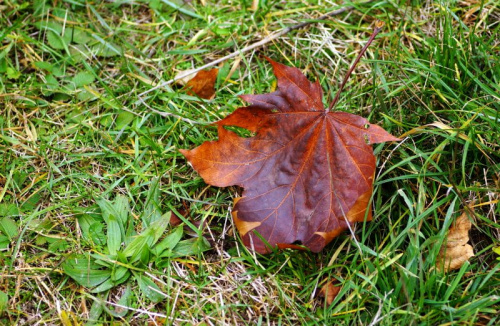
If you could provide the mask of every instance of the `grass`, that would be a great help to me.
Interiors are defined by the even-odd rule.
[[[335,1],[258,1],[258,10],[250,10],[251,2],[201,1],[180,7],[173,1],[130,2],[42,1],[25,2],[13,0],[0,3],[0,267],[0,324],[77,325],[81,324],[180,325],[250,324],[421,325],[498,325],[500,274],[499,256],[493,249],[499,246],[500,188],[500,48],[498,43],[500,11],[497,1],[381,1],[355,5],[356,9],[325,21],[318,21],[221,65],[214,101],[201,101],[172,85],[141,94],[187,69],[194,68],[241,49],[272,32],[339,8]],[[351,77],[336,109],[359,114],[404,138],[400,143],[375,145],[378,167],[373,197],[374,221],[356,225],[354,238],[346,232],[318,254],[285,250],[261,257],[242,247],[228,212],[240,189],[208,187],[177,151],[216,138],[216,130],[210,124],[243,105],[237,94],[271,92],[276,82],[263,55],[303,70],[312,79],[319,78],[327,101],[333,99],[337,86],[369,35],[375,17],[387,23]],[[435,270],[436,257],[452,222],[468,204],[475,207],[470,241],[476,255],[458,270],[442,273]],[[343,287],[330,307],[315,294],[328,278]],[[179,227],[167,224],[171,213],[184,221]]]

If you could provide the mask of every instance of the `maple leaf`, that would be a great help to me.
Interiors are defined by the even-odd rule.
[[[263,253],[270,251],[265,242],[272,246],[299,243],[317,252],[344,230],[348,228],[349,223],[371,219],[371,210],[366,212],[371,195],[375,168],[375,158],[370,144],[398,140],[380,127],[359,116],[343,112],[326,112],[322,102],[322,90],[318,81],[312,83],[297,69],[267,59],[272,65],[278,81],[278,90],[269,94],[240,96],[251,106],[240,108],[222,120],[215,123],[218,127],[219,140],[207,142],[192,150],[180,150],[207,184],[222,187],[236,185],[244,188],[243,196],[234,201],[233,218],[245,245]],[[240,137],[235,133],[225,128],[231,126],[244,128],[256,134],[249,138]]]

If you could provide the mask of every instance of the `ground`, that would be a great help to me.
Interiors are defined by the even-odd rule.
[[[315,18],[350,4],[342,1],[54,1],[0,1],[0,324],[39,325],[121,324],[140,325],[279,325],[309,324],[340,325],[498,325],[500,296],[499,206],[500,192],[500,9],[497,1],[385,1],[359,2],[344,12],[321,21]],[[206,185],[179,152],[218,137],[212,124],[245,104],[237,95],[265,93],[275,90],[276,80],[264,56],[299,69],[322,86],[326,105],[330,102],[347,71],[371,33],[377,18],[386,24],[350,78],[335,109],[360,115],[401,138],[402,142],[374,145],[377,165],[372,202],[373,222],[358,223],[351,232],[340,235],[320,253],[288,249],[261,256],[243,247],[230,216],[233,199],[242,193],[237,187],[219,188]],[[468,236],[475,255],[458,269],[444,272],[436,269],[436,260],[456,217],[467,211],[473,226]],[[202,100],[175,83],[163,85],[178,74],[239,51],[240,55],[220,63],[214,100]],[[241,50],[281,29],[307,21],[312,22],[250,51]],[[327,281],[341,288],[331,305],[317,294]]]

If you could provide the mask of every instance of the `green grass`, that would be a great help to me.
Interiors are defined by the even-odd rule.
[[[357,5],[355,10],[295,31],[221,65],[214,101],[201,101],[171,85],[142,94],[184,70],[197,67],[241,49],[275,31],[339,8],[334,2],[260,1],[258,10],[250,11],[251,1],[196,1],[180,8],[171,1],[131,2],[41,1],[26,2],[13,0],[0,3],[0,324],[76,325],[80,324],[183,325],[253,324],[398,325],[494,325],[500,323],[500,256],[492,250],[500,243],[500,98],[500,8],[496,1],[438,1],[434,2],[382,1]],[[239,241],[229,210],[241,189],[208,187],[186,162],[177,149],[192,148],[216,137],[216,129],[211,124],[244,104],[236,95],[271,92],[276,85],[270,66],[262,56],[302,69],[310,79],[319,78],[328,102],[332,99],[350,64],[370,34],[374,18],[387,22],[346,86],[336,109],[361,115],[396,135],[404,135],[402,143],[375,145],[378,167],[373,198],[374,221],[357,224],[354,237],[345,232],[318,254],[285,250],[262,257],[246,250]],[[459,270],[442,273],[435,271],[436,257],[451,224],[468,203],[475,209],[470,237],[476,255]],[[331,307],[315,295],[328,278],[343,287]],[[167,224],[171,212],[183,220],[181,227]],[[225,80],[234,64],[234,75]]]

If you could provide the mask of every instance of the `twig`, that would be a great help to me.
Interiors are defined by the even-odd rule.
[[[380,31],[384,25],[385,24],[381,21],[377,21],[375,24],[375,28],[372,34],[369,39],[365,45],[361,50],[351,67],[348,71],[341,85],[338,90],[336,95],[334,99],[331,103],[327,111],[332,111],[332,110],[335,106],[346,83],[358,63],[365,52],[376,36]]]
[[[151,107],[147,104],[139,97],[139,102],[145,106],[151,111],[160,115],[164,117],[171,116],[172,116],[183,121],[195,124],[202,124],[202,122],[195,121],[187,118],[182,117],[173,113],[167,112],[159,111]]]
[[[384,298],[382,299],[379,298],[379,306],[377,311],[373,319],[368,326],[373,326],[380,322],[382,319],[386,317],[387,316],[380,317],[383,308],[383,304],[387,299],[387,297],[393,292],[393,288],[389,293],[384,294]]]
[[[271,34],[267,36],[263,39],[244,48],[238,51],[232,53],[224,57],[218,59],[193,70],[184,73],[179,75],[174,78],[159,84],[150,89],[143,92],[138,95],[140,97],[157,89],[161,88],[187,76],[194,74],[202,70],[215,65],[249,51],[264,45],[275,39],[280,37],[294,30],[304,27],[313,23],[318,20],[324,20],[328,18],[342,13],[353,9],[352,5],[331,12],[327,14],[323,15],[312,21],[308,21],[292,26],[285,28],[282,30]],[[370,0],[365,3],[371,2]]]

